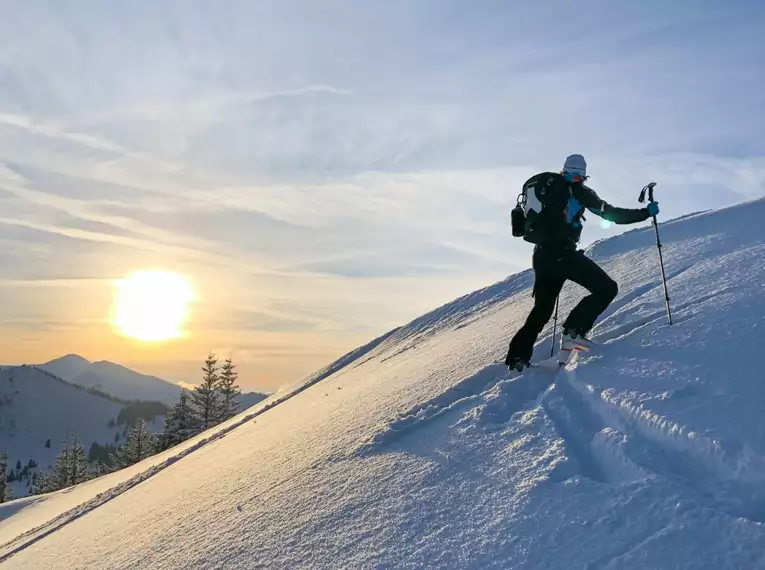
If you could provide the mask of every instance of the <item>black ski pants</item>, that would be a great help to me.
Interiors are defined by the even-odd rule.
[[[582,299],[571,312],[563,324],[563,328],[585,335],[592,327],[598,316],[604,311],[617,295],[618,289],[617,283],[593,261],[585,256],[583,251],[577,251],[575,246],[565,248],[537,245],[533,255],[533,266],[535,278],[533,293],[535,304],[522,327],[511,340],[506,363],[515,358],[530,362],[534,345],[539,334],[552,315],[557,298],[566,280],[570,280],[586,288],[591,293]]]

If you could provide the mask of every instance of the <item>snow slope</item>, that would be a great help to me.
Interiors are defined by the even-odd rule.
[[[497,364],[531,305],[529,271],[464,297],[374,341],[289,390],[282,391],[220,427],[131,468],[63,492],[0,506],[0,560],[4,568],[411,568],[586,568],[590,569],[765,568],[765,377],[754,353],[765,326],[765,231],[765,199],[661,224],[675,325],[667,326],[652,226],[645,226],[594,245],[589,252],[620,283],[620,294],[592,332],[603,347],[557,372],[537,371],[515,378]],[[576,285],[567,285],[560,303],[564,315],[582,295]],[[548,337],[539,339],[538,356],[549,351]]]

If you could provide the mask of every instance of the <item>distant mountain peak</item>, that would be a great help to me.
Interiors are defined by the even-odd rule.
[[[90,361],[83,357],[77,354],[70,353],[63,356],[53,360],[49,361],[47,364],[54,362],[67,361],[82,362],[83,363],[90,364]]]
[[[67,354],[67,355],[54,359],[43,364],[39,365],[40,368],[61,378],[68,381],[83,373],[90,365],[90,361],[79,355],[75,354]]]

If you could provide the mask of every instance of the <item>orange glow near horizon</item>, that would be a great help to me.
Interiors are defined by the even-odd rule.
[[[196,299],[192,284],[188,278],[178,273],[156,270],[137,271],[126,278],[116,281],[116,289],[113,300],[111,320],[113,326],[122,335],[144,342],[160,342],[184,337],[183,327],[189,317],[189,304]]]

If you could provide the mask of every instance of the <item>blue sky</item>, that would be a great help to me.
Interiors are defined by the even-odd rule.
[[[367,340],[442,303],[530,266],[530,247],[511,237],[508,215],[523,180],[539,170],[557,170],[568,153],[586,155],[593,188],[614,205],[633,206],[641,186],[655,179],[664,218],[765,195],[765,6],[757,2],[498,2],[391,1],[381,2],[134,1],[126,2],[57,1],[5,2],[0,27],[0,249],[0,362],[37,362],[72,351],[93,359],[111,359],[176,380],[195,381],[199,363],[210,348],[237,360],[249,387],[271,387],[296,379]],[[107,321],[112,279],[151,266],[189,274],[200,292],[187,340],[161,346],[138,346],[110,334]],[[590,225],[585,229],[584,243],[624,230]]]

